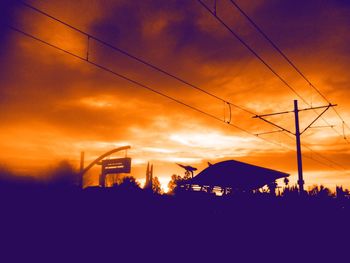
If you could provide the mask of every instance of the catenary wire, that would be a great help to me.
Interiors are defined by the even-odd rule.
[[[252,115],[256,114],[252,111],[236,104],[228,101],[222,98],[217,95],[210,92],[191,83],[176,75],[171,73],[166,70],[159,67],[146,60],[134,55],[130,53],[95,36],[76,27],[69,24],[58,18],[51,15],[46,12],[39,9],[25,2],[20,1],[20,3],[29,8],[41,14],[62,24],[73,30],[82,34],[86,36],[90,39],[94,40],[124,55],[145,65],[153,69],[174,79],[186,85],[202,92],[214,98],[229,104],[234,107],[241,110],[246,112]]]
[[[291,60],[274,41],[270,38],[254,20],[233,0],[230,0],[231,4],[235,6],[238,11],[245,17],[262,36],[268,41],[271,45],[288,63],[317,93],[328,103],[331,104],[330,100],[314,85],[298,67]],[[336,109],[336,108],[333,107],[333,109],[344,125],[349,129],[350,129],[349,125],[348,125]],[[345,132],[343,132],[344,139],[346,139]],[[335,131],[334,127],[332,127]],[[338,131],[337,133],[340,135]]]
[[[88,60],[88,56],[87,59],[51,44],[36,37],[13,27],[10,27],[14,30],[34,39],[55,48],[64,52],[77,58],[85,61],[101,69],[109,72],[117,76],[149,90],[158,94],[174,101],[201,113],[218,120],[222,122],[221,119],[213,115],[198,109],[192,106],[169,96],[153,89],[139,82],[133,80],[120,74],[113,71],[103,66]],[[266,141],[290,150],[292,150],[288,147],[283,147],[284,145],[265,139],[267,138],[260,137],[245,130],[231,123],[226,123],[242,131]],[[100,40],[91,35],[80,30],[62,21],[56,20],[58,19],[54,17],[45,13],[44,14],[55,20],[68,26],[69,27],[74,29],[90,38],[100,41]],[[229,104],[238,108],[240,107],[225,100],[221,98],[217,97],[219,99]],[[243,110],[251,114],[255,113],[248,111],[243,108],[240,108]],[[43,13],[41,10],[37,9],[38,12]],[[145,64],[149,62],[139,61]],[[174,77],[169,73],[165,73],[168,75]],[[110,45],[110,44],[103,42],[103,44]],[[211,94],[203,91],[209,95],[213,95]],[[139,59],[136,57],[134,58],[137,60]],[[35,9],[35,7],[31,7]],[[126,53],[129,55],[131,54]]]
[[[236,39],[252,53],[255,57],[273,73],[284,85],[288,88],[299,98],[307,105],[310,106],[310,103],[307,102],[284,78],[275,70],[250,46],[228,25],[217,15],[217,10],[215,13],[201,0],[197,0],[211,15],[233,35]],[[327,120],[322,117],[321,119],[329,126],[333,126],[329,124]],[[334,127],[332,129],[340,136],[342,136]],[[348,143],[350,143],[349,141],[344,134],[343,136],[345,140]],[[314,112],[317,113],[316,109]]]

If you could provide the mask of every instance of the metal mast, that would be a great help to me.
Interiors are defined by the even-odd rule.
[[[303,171],[302,162],[301,139],[301,135],[313,125],[330,107],[338,106],[335,104],[329,104],[325,106],[313,107],[302,109],[298,109],[298,101],[294,99],[294,111],[288,111],[254,116],[253,118],[258,118],[280,129],[276,132],[286,132],[291,134],[296,137],[296,142],[298,173],[298,177],[299,193],[304,193],[304,186]],[[266,117],[276,115],[286,114],[289,113],[294,113],[295,125],[295,133],[278,125],[264,118]],[[304,111],[311,110],[320,109],[324,107],[324,111],[317,116],[302,132],[300,132],[299,117],[299,112]]]

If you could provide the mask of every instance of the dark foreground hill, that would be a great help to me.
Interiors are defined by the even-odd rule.
[[[294,259],[299,262],[312,262],[320,258],[344,258],[348,253],[350,212],[349,199],[307,197],[301,198],[296,196],[287,198],[264,195],[234,196],[223,198],[197,193],[185,193],[174,196],[156,195],[137,189],[130,190],[113,188],[109,189],[98,188],[85,190],[32,187],[33,188],[4,190],[0,191],[1,257],[7,260],[2,262],[81,262],[85,261],[92,262],[165,262],[171,260],[182,262],[224,262],[286,261],[283,259]]]

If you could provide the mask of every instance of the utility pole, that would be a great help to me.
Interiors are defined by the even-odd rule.
[[[266,132],[261,134],[265,134],[277,132],[286,132],[291,134],[296,137],[296,145],[298,172],[298,179],[299,193],[302,194],[304,193],[304,188],[303,169],[302,162],[301,139],[301,135],[310,128],[317,128],[315,127],[310,127],[331,107],[338,106],[335,104],[329,104],[325,106],[313,107],[302,109],[298,109],[298,101],[294,99],[294,111],[289,111],[267,114],[254,116],[253,118],[258,118],[269,124],[278,128],[279,130],[271,132]],[[276,115],[286,114],[289,113],[294,113],[295,125],[295,132],[290,131],[264,118],[266,117]],[[302,132],[300,132],[299,117],[299,112],[304,111],[320,109],[324,108],[323,112],[318,115]]]
[[[295,126],[295,132],[296,140],[297,156],[298,174],[298,178],[299,192],[302,193],[304,192],[304,186],[303,173],[302,162],[301,143],[300,136],[299,117],[298,101],[296,100],[294,100],[294,106]]]

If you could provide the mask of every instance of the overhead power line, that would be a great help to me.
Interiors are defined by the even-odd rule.
[[[327,165],[325,166],[331,167],[337,170],[342,171],[347,171],[348,169],[342,165],[328,158],[312,149],[309,145],[303,142],[301,145],[304,148],[308,149],[310,153],[332,164],[333,165]],[[311,156],[308,156],[304,154],[303,157],[314,160],[315,161],[323,165],[326,165],[323,163]],[[287,137],[288,138],[295,142],[295,139],[294,134],[286,133],[284,133]],[[280,132],[284,132],[284,130],[278,130],[278,131],[262,133],[262,134],[266,134]],[[308,127],[311,128],[313,127]]]
[[[171,97],[158,91],[151,88],[141,83],[131,79],[127,77],[89,60],[89,47],[87,50],[87,54],[86,58],[75,54],[61,48],[36,37],[18,29],[11,26],[9,27],[14,30],[40,42],[48,45],[59,50],[91,64],[99,68],[117,76],[131,82],[136,85],[140,86],[176,102],[215,119],[221,122],[224,122],[248,134],[256,137],[270,143],[289,150],[294,150],[285,146],[285,145],[271,141],[256,134],[254,134],[234,124],[230,123],[231,119],[231,109],[230,112],[230,121],[226,121],[224,115],[224,120],[218,117],[194,107],[181,101]],[[150,63],[139,58],[104,41],[71,25],[56,18],[50,15],[45,12],[27,4],[23,2],[23,4],[32,9],[48,17],[53,19],[58,22],[87,36],[88,47],[90,43],[90,39],[93,39],[103,44],[112,48],[112,49],[120,52],[131,58],[132,58],[161,72],[165,74],[178,80],[190,86],[194,85],[170,73],[155,66]],[[253,115],[257,115],[256,114],[237,105],[229,102],[217,96],[199,88],[194,86],[195,89],[201,90],[205,93],[218,99],[228,104],[230,109],[231,105]]]
[[[240,43],[244,46],[262,63],[288,88],[303,101],[306,105],[311,106],[286,80],[280,75],[251,47],[228,25],[219,17],[216,6],[215,8],[215,12],[210,9],[202,0],[197,0],[208,12],[236,38]],[[330,127],[340,136],[344,138],[347,143],[350,143],[348,139],[346,138],[345,133],[344,131],[342,136],[334,127],[331,127],[334,125],[329,124],[327,120],[326,120],[322,117],[321,119]],[[318,113],[315,109],[314,111],[318,116]]]
[[[69,24],[58,18],[51,15],[46,12],[35,7],[25,2],[20,1],[24,6],[37,12],[79,33],[86,36],[88,39],[88,45],[90,40],[94,40],[113,50],[118,52],[140,63],[172,78],[188,86],[206,94],[214,98],[230,105],[236,108],[252,115],[256,115],[254,112],[236,104],[229,101],[217,95],[197,86],[197,85],[191,83],[176,75],[171,73],[164,69],[146,60],[134,55],[130,53],[95,36],[76,27]],[[89,52],[87,52],[87,59],[89,56]]]
[[[75,54],[65,49],[61,48],[56,45],[52,44],[33,35],[25,32],[12,26],[9,26],[11,29],[20,33],[35,40],[61,51],[74,57],[84,61],[99,68],[127,81],[128,81],[138,86],[146,89],[152,92],[162,96],[180,104],[194,110],[198,112],[220,121],[223,122],[225,121],[216,116],[201,110],[193,106],[179,100],[163,93],[139,82],[128,77],[124,75],[118,73],[104,66],[87,59],[84,57]],[[241,131],[245,131],[246,130],[240,128],[235,126],[237,128],[241,130]]]
[[[148,86],[140,82],[123,75],[104,66],[87,59],[84,57],[75,54],[71,52],[56,45],[50,43],[35,36],[17,28],[9,25],[8,27],[13,30],[24,35],[41,43],[49,46],[65,53],[76,58],[92,65],[100,69],[105,71],[134,84],[135,85],[141,87],[150,91],[166,98],[191,109],[207,116],[236,128],[237,129],[250,135],[257,137],[256,135],[232,123],[228,123],[228,122],[214,115],[204,111],[171,96],[163,93]],[[271,143],[276,144],[276,143],[268,140],[264,138],[261,138]]]
[[[302,133],[308,129],[315,122],[320,118],[324,120],[328,127],[331,127],[338,135],[342,135],[334,128],[334,126],[329,124],[322,116],[323,113],[319,114],[316,111],[316,109],[324,107],[313,107],[292,87],[284,79],[252,48],[248,44],[229,26],[218,16],[217,11],[217,4],[215,0],[214,5],[214,11],[209,8],[202,0],[198,0],[199,3],[230,32],[238,41],[242,44],[256,57],[276,76],[306,104],[311,107],[303,110],[313,109],[312,110],[319,115]],[[307,80],[309,84],[313,86],[328,103],[330,105],[329,108],[333,104],[327,100],[320,92],[317,88],[312,85],[312,84],[301,72],[288,58],[267,36],[245,13],[234,1],[231,1],[242,13],[256,28],[280,53],[298,72],[300,74]],[[271,132],[266,132],[261,134],[257,134],[257,136],[264,134],[267,134],[279,132],[283,132],[284,131],[288,133],[293,134],[293,133],[265,119],[264,121],[277,127],[279,130]],[[344,126],[344,120],[339,116],[343,122],[343,134],[344,138],[348,143],[348,141],[345,135]],[[278,114],[284,114],[292,111],[279,113]],[[319,154],[318,155],[328,160],[330,160]],[[332,161],[335,164],[343,168],[342,166]],[[270,114],[267,116],[276,115],[276,114]],[[313,152],[315,152],[310,148],[308,149]],[[265,115],[260,115],[261,117]]]
[[[298,67],[291,60],[274,41],[270,38],[254,20],[233,0],[230,0],[231,4],[236,7],[236,8],[252,25],[271,45],[288,63],[309,85],[311,87],[328,103],[331,104],[330,100],[314,85]],[[342,125],[346,126],[349,130],[350,130],[349,126],[342,117],[339,113],[336,108],[332,107],[332,108],[342,122]],[[346,141],[347,139],[345,135],[345,133],[343,130],[343,136]],[[337,134],[341,135],[338,131]]]
[[[86,36],[87,38],[87,51],[86,58],[89,59],[89,52],[90,40],[92,39],[126,56],[147,66],[174,79],[188,86],[206,94],[214,98],[224,102],[224,104],[228,104],[230,112],[231,117],[231,106],[241,110],[252,115],[257,115],[254,112],[220,97],[201,88],[185,80],[180,77],[173,74],[147,61],[109,43],[93,35],[67,23],[60,19],[51,15],[46,12],[35,7],[23,1],[20,1],[24,6],[37,12],[62,24]],[[338,131],[334,129],[333,125],[330,125],[327,121],[323,119],[327,125],[331,127],[340,135],[341,135]],[[345,133],[344,127],[346,123],[343,121],[343,137],[347,140]],[[216,14],[216,1],[215,3],[215,16]],[[232,121],[230,117],[229,122]],[[304,99],[303,101],[307,103]]]
[[[89,52],[90,38],[98,42],[135,60],[158,71],[167,75],[187,85],[205,93],[223,102],[229,106],[229,119],[227,122],[225,115],[223,120],[210,114],[208,116],[223,122],[242,131],[272,144],[279,146],[281,146],[281,144],[269,140],[265,138],[259,137],[255,134],[251,133],[250,132],[231,123],[231,105],[254,116],[256,113],[240,106],[230,102],[218,96],[198,87],[183,79],[173,74],[168,72],[153,64],[136,56],[109,43],[97,37],[55,17],[42,10],[39,9],[23,1],[20,1],[23,5],[29,8],[70,28],[86,36],[87,36],[88,45],[86,58],[82,57],[38,38],[32,35],[10,26],[14,30],[27,36],[50,46],[64,52],[77,58],[85,61],[93,65],[109,72],[113,74],[115,73],[121,76],[121,75],[106,68],[90,61],[89,58]],[[195,107],[185,103],[178,102],[183,105],[194,109]],[[166,95],[168,99],[172,99],[171,97]],[[160,92],[155,92],[161,95]],[[202,113],[207,114],[203,111]],[[285,147],[283,148],[290,149]],[[152,91],[154,90],[150,89]]]
[[[337,169],[340,170],[347,171],[348,169],[342,165],[341,165],[338,163],[320,154],[314,150],[308,145],[304,143],[303,142],[302,147],[304,147],[310,151],[311,153],[328,162],[335,166],[340,168],[341,169]],[[304,157],[306,157],[305,154]],[[333,168],[335,168],[334,166]]]
[[[137,81],[130,78],[124,75],[118,73],[106,67],[99,64],[86,59],[86,58],[75,54],[69,51],[59,47],[56,45],[50,43],[24,31],[9,25],[8,26],[9,28],[25,36],[51,47],[67,54],[76,58],[92,65],[102,70],[112,74],[129,82],[133,83],[133,84],[157,94],[175,102],[207,116],[231,126],[245,133],[265,141],[271,144],[281,147],[285,149],[292,150],[291,148],[286,146],[259,136],[250,132],[249,131],[238,126],[234,124],[221,119],[214,115],[199,109],[195,107],[177,99],[165,94]]]
[[[245,47],[262,63],[283,83],[286,86],[295,94],[306,104],[310,106],[308,102],[290,85],[287,81],[272,68],[264,59],[239,36],[236,32],[232,30],[232,28],[223,21],[217,14],[217,12],[215,13],[201,0],[197,0],[202,6],[220,22],[237,40]]]
[[[100,69],[116,76],[134,84],[166,98],[200,113],[231,126],[245,133],[260,139],[264,141],[282,148],[289,150],[295,151],[296,150],[283,144],[278,143],[259,136],[248,131],[232,123],[229,123],[221,119],[216,116],[201,110],[193,106],[183,102],[170,96],[156,90],[150,87],[128,77],[118,73],[106,67],[87,59],[84,57],[75,54],[69,51],[50,43],[24,31],[9,25],[8,26],[9,28],[27,37],[37,41],[48,46],[60,51],[75,58],[83,61]],[[311,158],[311,159],[319,163],[329,167],[334,168],[333,166],[330,166],[325,163],[315,159]],[[308,156],[304,157],[309,158]]]
[[[343,171],[347,171],[348,169],[342,165],[328,158],[312,149],[309,145],[303,142],[304,143],[301,143],[302,148],[306,148],[311,154],[311,156],[305,155],[304,153],[303,157],[306,158],[310,159],[321,164],[325,166],[330,167],[336,170]],[[266,134],[281,133],[285,132],[283,131],[285,130],[274,130],[276,131],[265,132],[257,134],[256,135],[258,136]],[[288,133],[288,132],[283,134],[287,136],[287,138],[288,138],[295,143],[295,139],[294,134]],[[319,160],[314,158],[312,155],[318,156],[320,158],[332,164],[326,164],[323,162],[319,161]],[[295,151],[297,151],[293,148],[289,148],[290,150]],[[314,127],[310,127],[308,128],[312,128]]]
[[[296,70],[303,79],[307,81],[310,86],[314,88],[321,97],[329,103],[331,103],[309,80],[287,56],[264,32],[252,19],[252,18],[248,16],[236,2],[232,0],[229,1],[237,8],[237,9],[253,26],[274,48],[292,67]]]

